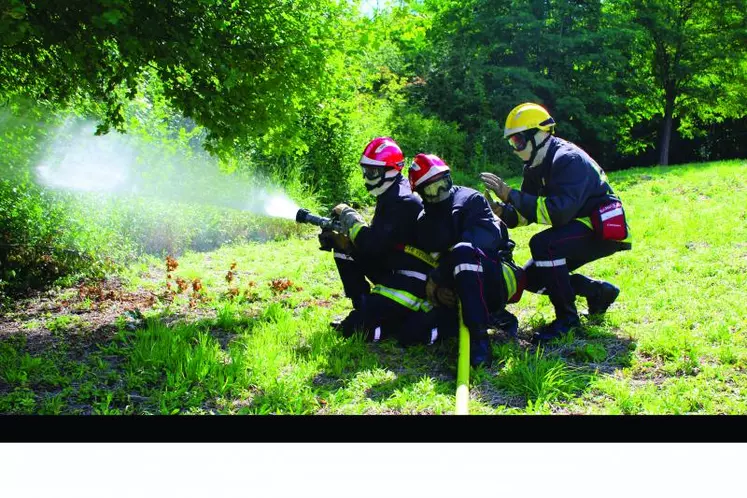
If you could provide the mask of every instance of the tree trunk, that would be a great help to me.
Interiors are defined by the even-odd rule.
[[[666,90],[666,97],[665,110],[663,122],[661,127],[660,140],[659,144],[660,152],[659,164],[663,166],[668,165],[669,159],[669,149],[672,130],[674,104],[675,98],[674,91]]]

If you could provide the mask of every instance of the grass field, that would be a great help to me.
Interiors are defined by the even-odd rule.
[[[169,272],[163,259],[146,259],[102,283],[54,291],[15,303],[0,319],[0,413],[167,414],[317,414],[453,413],[457,342],[405,348],[389,341],[373,345],[337,336],[327,322],[349,310],[330,254],[319,251],[315,236],[284,241],[227,246],[211,252],[185,254]],[[548,413],[640,414],[747,413],[747,161],[637,169],[609,174],[610,181],[624,201],[634,237],[633,249],[583,267],[584,274],[612,281],[623,289],[617,302],[600,322],[584,321],[584,330],[537,350],[526,341],[535,327],[554,318],[547,297],[528,294],[510,309],[519,316],[521,329],[518,342],[496,334],[493,366],[471,372],[470,411],[477,414]],[[519,263],[529,258],[527,240],[542,227],[533,226],[512,231]]]

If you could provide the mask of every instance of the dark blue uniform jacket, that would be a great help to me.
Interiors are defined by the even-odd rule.
[[[364,259],[369,263],[378,261],[381,266],[382,270],[409,270],[426,271],[431,269],[421,261],[397,248],[403,245],[415,243],[417,218],[423,207],[421,199],[416,195],[412,193],[409,182],[400,174],[394,184],[377,198],[374,216],[370,225],[362,227],[355,236],[353,241],[355,248],[353,253],[356,258]]]
[[[553,136],[550,140],[544,161],[538,166],[531,168],[525,165],[523,182],[520,190],[513,189],[501,217],[510,228],[531,223],[537,223],[558,226],[564,225],[575,219],[589,216],[594,208],[606,201],[618,200],[608,182],[605,173],[600,167],[588,154],[575,144]]]
[[[498,252],[507,248],[510,243],[506,224],[494,216],[485,197],[477,191],[468,187],[454,186],[450,197],[442,202],[426,205],[417,225],[417,245],[420,249],[430,252],[444,253],[459,243],[466,242],[481,250],[490,258],[497,259]],[[446,269],[440,268],[431,274],[435,281],[441,283],[449,279],[450,275]],[[441,253],[442,262],[445,258]]]

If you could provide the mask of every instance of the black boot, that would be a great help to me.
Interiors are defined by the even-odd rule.
[[[348,338],[352,336],[357,330],[364,330],[364,316],[363,312],[357,309],[353,309],[345,318],[338,323],[337,322],[333,322],[329,325],[342,333],[343,337]]]
[[[518,320],[516,316],[505,309],[499,312],[493,313],[489,316],[490,322],[490,326],[503,331],[506,332],[509,337],[517,337],[518,333]]]
[[[558,338],[568,333],[572,329],[580,326],[580,319],[576,316],[568,316],[561,318],[557,318],[552,322],[540,328],[534,335],[531,341],[533,344],[537,344]]]
[[[492,361],[492,350],[485,326],[476,328],[475,333],[470,330],[470,362],[471,366],[476,367],[483,364],[488,367]]]
[[[346,322],[349,326],[351,320],[355,320],[355,325],[362,324],[362,313],[359,312],[364,308],[367,297],[367,294],[363,293],[354,298],[350,298],[354,309],[345,317],[336,317],[329,325],[331,328],[337,331],[343,331],[343,335],[348,338],[350,334],[346,334],[345,330],[352,328],[346,325]]]
[[[617,298],[620,292],[620,289],[611,283],[601,281],[597,287],[597,292],[593,295],[587,297],[588,309],[589,314],[593,315],[605,313],[610,306]]]

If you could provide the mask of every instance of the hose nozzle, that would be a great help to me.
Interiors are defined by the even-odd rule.
[[[340,231],[341,227],[338,221],[328,218],[313,215],[308,209],[302,208],[297,211],[296,220],[299,223],[305,223],[314,225],[324,229],[330,229],[336,231]]]

